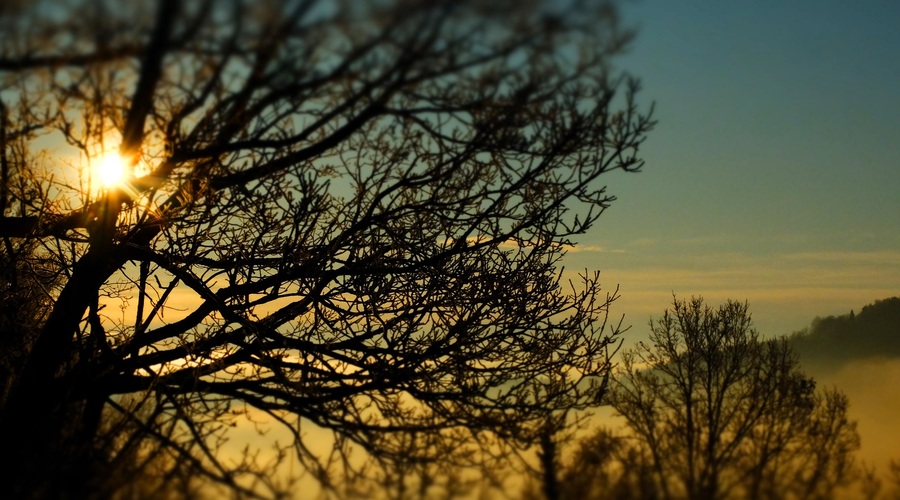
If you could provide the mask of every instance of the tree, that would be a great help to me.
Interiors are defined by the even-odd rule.
[[[235,423],[264,413],[292,433],[296,459],[327,486],[332,462],[311,451],[303,434],[311,426],[331,431],[338,452],[349,443],[387,461],[412,448],[431,455],[441,447],[398,445],[414,435],[483,444],[492,436],[528,443],[547,414],[594,404],[610,367],[606,351],[618,332],[603,321],[615,294],[602,295],[596,273],[567,287],[558,260],[613,200],[598,179],[612,170],[638,171],[638,149],[654,122],[634,104],[638,83],[615,72],[609,63],[631,36],[619,28],[612,6],[574,1],[563,7],[547,2],[424,2],[204,1],[19,3],[0,9],[0,230],[5,258],[23,269],[52,269],[55,277],[43,291],[47,305],[18,346],[27,354],[6,379],[0,414],[2,448],[17,460],[1,474],[14,495],[89,495],[106,476],[98,472],[123,456],[165,455],[163,475],[184,470],[247,495],[275,493],[263,457],[246,454],[238,462],[223,459],[221,445]],[[101,184],[99,167],[116,154],[125,164],[125,180]]]
[[[609,393],[609,403],[624,418],[642,459],[652,472],[657,493],[661,498],[833,498],[837,488],[850,481],[853,471],[853,454],[860,444],[855,423],[847,419],[847,397],[835,390],[815,391],[815,381],[802,373],[786,339],[762,340],[752,327],[747,304],[729,301],[714,311],[697,297],[689,301],[674,300],[673,307],[651,325],[650,339],[623,355],[623,367]]]
[[[566,498],[581,498],[585,499],[604,498],[622,500],[649,500],[659,498],[658,492],[655,488],[653,474],[650,466],[644,458],[640,449],[632,444],[629,437],[606,428],[601,427],[579,441],[562,474]]]

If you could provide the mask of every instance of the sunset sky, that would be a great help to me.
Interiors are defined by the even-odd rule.
[[[570,270],[600,268],[609,287],[619,284],[622,297],[614,310],[634,326],[633,335],[644,335],[650,315],[659,315],[671,301],[672,292],[681,296],[702,295],[714,304],[726,299],[748,300],[757,326],[764,335],[786,334],[807,326],[813,317],[847,313],[877,299],[900,295],[900,113],[900,3],[893,1],[742,2],[642,0],[623,4],[624,20],[639,31],[629,54],[619,60],[619,66],[643,80],[643,102],[655,101],[659,125],[646,142],[644,171],[639,174],[611,174],[607,178],[611,192],[619,198],[566,261]]]
[[[260,463],[275,458],[273,442],[296,444],[297,458],[285,459],[272,477],[307,470],[296,497],[316,492],[332,457],[332,447],[348,437],[348,463],[361,466],[365,451],[383,446],[405,464],[427,464],[414,451],[445,458],[431,437],[529,436],[516,419],[540,418],[542,437],[586,406],[606,404],[582,425],[622,426],[609,405],[623,402],[589,380],[621,381],[590,329],[582,336],[560,318],[572,310],[544,286],[543,247],[502,256],[490,238],[507,230],[542,243],[553,240],[558,204],[577,199],[538,165],[581,164],[581,149],[607,151],[607,110],[581,120],[581,76],[566,83],[526,49],[498,49],[502,63],[454,65],[492,50],[493,38],[556,44],[555,32],[519,31],[516,8],[491,12],[479,34],[480,8],[441,29],[444,11],[423,10],[392,24],[393,10],[361,10],[339,25],[321,20],[345,3],[327,3],[302,23],[275,9],[213,11],[207,23],[169,16],[166,6],[133,33],[152,33],[145,43],[72,15],[64,2],[38,3],[34,47],[95,39],[99,58],[65,55],[56,60],[30,45],[7,65],[60,65],[46,80],[11,70],[3,99],[23,98],[11,114],[28,126],[45,112],[54,118],[27,155],[16,150],[16,168],[38,179],[48,171],[45,198],[21,189],[39,217],[6,217],[31,224],[11,237],[31,237],[48,251],[7,250],[12,289],[27,307],[6,307],[18,334],[0,368],[0,415],[19,467],[31,476],[7,481],[22,488],[45,482],[29,464],[51,456],[85,492],[100,475],[81,475],[81,450],[96,451],[94,443],[136,443],[134,450],[104,450],[96,464],[143,458],[143,439],[156,440],[182,456],[216,454],[229,468],[258,446]],[[605,290],[621,294],[610,310],[614,321],[623,316],[625,347],[647,338],[649,322],[678,299],[703,296],[711,307],[730,299],[749,302],[755,326],[765,338],[798,332],[818,317],[846,314],[878,300],[900,295],[900,0],[816,1],[622,0],[623,25],[636,29],[635,42],[613,64],[644,83],[636,103],[659,121],[639,155],[646,163],[641,173],[610,172],[599,179],[617,199],[562,260],[567,280],[599,269]],[[900,460],[900,359],[877,341],[874,349],[819,366],[800,365],[822,387],[844,391],[863,443],[859,456],[886,478],[889,460]],[[807,380],[780,381],[782,357],[732,339],[706,352],[742,361],[762,353],[779,366],[749,374],[780,402],[788,395],[807,398],[752,425],[754,440],[773,427],[800,429],[815,437],[799,456],[822,443]],[[211,453],[203,445],[230,424],[227,444]],[[527,11],[525,26],[553,27],[552,18]],[[53,36],[55,17],[86,32]],[[121,162],[127,158],[124,181],[99,169]],[[849,334],[816,351],[847,352]],[[710,410],[715,428],[731,432],[735,424]],[[522,82],[500,75],[526,61]],[[104,420],[113,403],[129,425]],[[633,366],[655,377],[658,366],[640,359]],[[887,340],[900,339],[900,321],[889,321]],[[561,56],[573,55],[575,43],[560,43]],[[500,250],[523,244],[506,234]],[[488,451],[495,453],[494,441],[470,441]],[[120,2],[122,19],[138,3]],[[606,158],[632,158],[627,147]],[[603,104],[605,87],[589,87]],[[615,357],[615,369],[628,365],[628,357]],[[237,478],[222,468],[222,485]],[[397,432],[397,442],[373,437]],[[574,180],[592,171],[575,167]]]

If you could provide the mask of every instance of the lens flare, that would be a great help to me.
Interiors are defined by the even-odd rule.
[[[97,173],[101,183],[105,188],[109,188],[118,185],[124,180],[126,173],[126,165],[122,157],[115,153],[111,153],[106,155],[101,159],[97,168]]]

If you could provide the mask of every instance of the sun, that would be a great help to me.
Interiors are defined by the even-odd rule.
[[[126,176],[126,163],[122,157],[116,153],[108,153],[101,158],[96,171],[100,181],[105,188],[110,188],[122,183]]]

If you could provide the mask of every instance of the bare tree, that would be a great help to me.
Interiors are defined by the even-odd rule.
[[[0,11],[0,101],[2,105],[0,225],[4,257],[29,272],[39,267],[55,273],[41,292],[47,305],[20,344],[23,360],[6,377],[0,415],[4,454],[17,457],[1,478],[14,494],[89,495],[105,475],[92,473],[124,456],[166,453],[164,475],[184,470],[247,495],[275,494],[265,457],[246,453],[240,461],[223,460],[221,446],[240,419],[266,414],[294,436],[290,450],[324,484],[341,453],[323,456],[310,450],[303,432],[311,426],[331,431],[338,452],[349,443],[378,457],[392,456],[400,435],[416,433],[484,443],[492,437],[530,442],[547,414],[594,404],[609,368],[607,349],[618,331],[604,322],[614,294],[602,294],[596,273],[570,286],[561,277],[558,260],[614,199],[597,180],[612,170],[639,170],[638,149],[653,123],[633,102],[638,83],[613,71],[610,62],[631,36],[619,28],[613,7],[591,3],[429,1],[367,2],[164,0],[157,2],[25,2]],[[113,152],[125,161],[125,180],[101,185],[97,166]],[[104,433],[113,427],[129,431],[115,439]]]
[[[752,327],[747,303],[728,302],[713,311],[698,298],[687,301],[674,300],[673,309],[651,324],[650,341],[624,354],[623,369],[609,393],[609,402],[624,419],[646,464],[650,465],[659,497],[665,498],[833,498],[837,489],[853,478],[853,454],[860,445],[855,423],[847,419],[847,397],[835,390],[815,391],[815,381],[803,374],[786,340],[762,340]]]

